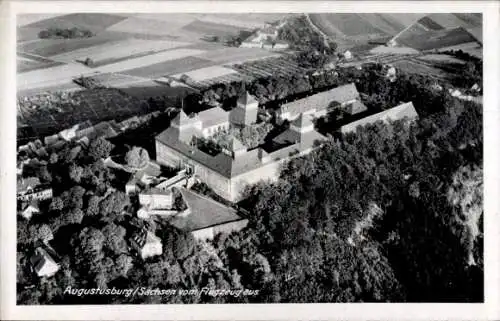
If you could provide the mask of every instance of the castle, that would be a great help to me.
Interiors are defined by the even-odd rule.
[[[172,122],[170,127],[156,137],[156,147],[157,161],[174,168],[188,168],[197,178],[205,183],[219,195],[230,201],[236,201],[240,199],[242,190],[247,186],[266,179],[274,180],[278,177],[281,164],[290,158],[309,153],[315,146],[315,142],[325,140],[324,136],[315,131],[311,115],[301,114],[291,123],[290,128],[273,139],[270,146],[249,149],[240,141],[233,137],[228,147],[215,154],[202,150],[193,142],[200,137],[208,137],[217,130],[227,129],[229,125],[246,126],[253,124],[257,121],[258,104],[254,97],[246,93],[238,100],[237,106],[228,112],[218,108],[213,108],[190,117],[181,111]]]

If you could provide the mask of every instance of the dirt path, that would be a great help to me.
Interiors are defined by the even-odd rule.
[[[323,37],[325,46],[329,47],[328,41],[329,37],[319,28],[314,24],[310,17],[308,13],[305,13],[305,16],[310,26],[318,33]]]

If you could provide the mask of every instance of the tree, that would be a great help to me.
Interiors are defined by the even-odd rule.
[[[124,239],[126,232],[125,228],[114,223],[109,223],[101,230],[105,238],[105,244],[108,249],[113,253],[117,255],[123,254],[128,252],[127,249],[127,245],[125,239]]]
[[[125,254],[121,254],[117,257],[115,265],[116,273],[118,276],[122,276],[126,277],[129,270],[133,267],[132,258],[129,256]]]
[[[99,214],[100,207],[99,209],[99,207],[100,197],[96,195],[93,195],[89,198],[87,207],[86,212],[85,212],[87,216],[95,216]]]
[[[101,136],[97,138],[91,142],[88,150],[88,154],[95,160],[103,159],[107,158],[110,154],[111,151],[114,147],[114,145],[112,144],[107,140]]]
[[[69,167],[69,175],[70,179],[76,183],[80,183],[83,171],[83,168],[79,166],[74,163],[72,163]]]
[[[64,202],[61,197],[56,197],[58,196],[54,197],[53,197],[49,206],[49,211],[59,213],[64,207]]]
[[[64,225],[73,224],[81,224],[81,223],[83,219],[84,215],[83,211],[79,208],[72,208],[74,209],[70,209],[64,216]]]
[[[125,157],[126,164],[132,167],[139,168],[146,166],[150,159],[149,156],[148,152],[143,148],[134,146],[131,150],[128,151]]]

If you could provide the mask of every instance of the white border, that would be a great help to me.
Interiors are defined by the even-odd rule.
[[[499,49],[499,3],[494,1],[435,1],[431,2],[401,1],[342,1],[328,2],[304,1],[300,2],[282,1],[269,2],[257,1],[182,1],[160,2],[96,1],[79,2],[69,1],[44,2],[40,1],[8,2],[0,4],[1,57],[0,62],[1,79],[0,138],[0,165],[1,263],[0,319],[146,319],[156,320],[163,319],[190,320],[200,319],[215,320],[259,320],[322,319],[439,320],[493,320],[500,319],[498,289],[499,255],[498,251],[500,178],[498,171],[500,146],[498,92],[500,66],[498,61]],[[485,78],[484,116],[485,240],[485,304],[273,304],[245,305],[139,305],[81,306],[15,306],[16,298],[15,282],[16,276],[15,253],[16,216],[15,193],[16,115],[15,80],[15,13],[105,12],[313,12],[479,12],[483,13]]]

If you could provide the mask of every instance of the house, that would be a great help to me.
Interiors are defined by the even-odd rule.
[[[291,121],[297,118],[301,114],[309,114],[318,117],[324,116],[335,109],[339,108],[348,113],[357,113],[366,110],[366,107],[361,103],[359,94],[354,83],[351,83],[346,85],[340,86],[327,91],[318,93],[289,103],[284,104],[276,111],[276,115],[279,120],[287,120]],[[353,108],[352,104],[356,104],[357,105]]]
[[[16,185],[18,195],[23,195],[31,192],[41,184],[40,179],[37,177],[28,177],[24,178],[22,177],[18,177],[17,186]]]
[[[88,137],[83,137],[78,140],[77,141],[77,145],[78,143],[81,147],[85,148],[89,148],[88,147],[90,143],[90,141]]]
[[[59,140],[59,136],[56,134],[53,135],[44,137],[44,141],[45,145],[49,146],[53,144]]]
[[[52,198],[52,188],[42,186],[39,179],[36,177],[28,177],[26,178],[18,178],[17,187],[17,199],[21,201],[43,200]]]
[[[51,277],[59,270],[59,266],[56,262],[54,258],[55,256],[50,254],[47,248],[41,246],[36,248],[35,253],[31,256],[30,261],[34,272],[40,277]]]
[[[21,206],[21,216],[28,220],[34,215],[32,214],[36,214],[40,213],[39,207],[38,205],[38,201],[34,200],[35,201],[27,202],[23,202]]]
[[[352,59],[352,55],[351,51],[347,50],[343,53],[343,55],[344,59],[348,60]]]
[[[384,122],[397,120],[402,119],[414,120],[414,119],[418,118],[418,115],[412,103],[413,102],[408,102],[370,116],[366,117],[354,122],[348,124],[341,127],[340,130],[343,134],[351,132],[356,131],[357,127],[366,125],[374,123],[378,121],[384,121]]]
[[[139,193],[139,201],[140,205],[148,207],[154,209],[167,209],[172,207],[173,203],[173,198],[171,190],[162,190],[154,188],[151,188]]]
[[[194,178],[204,182],[220,196],[231,201],[236,201],[242,196],[241,191],[249,184],[254,184],[261,180],[274,179],[278,177],[281,164],[291,158],[290,154],[302,155],[311,151],[315,146],[315,141],[326,140],[324,136],[316,132],[308,123],[304,123],[303,133],[289,145],[280,145],[271,150],[265,150],[261,147],[250,150],[234,137],[229,147],[211,155],[191,142],[198,136],[196,124],[187,122],[181,126],[179,118],[186,117],[180,113],[172,122],[172,126],[155,137],[156,151],[156,157],[158,162],[177,169],[185,169],[191,172]]]
[[[140,255],[142,259],[145,259],[153,256],[162,255],[162,244],[160,238],[158,237],[152,232],[145,229],[142,229],[137,231],[131,236],[130,241],[131,247]]]
[[[191,210],[188,214],[173,216],[169,222],[173,226],[185,232],[190,233],[197,239],[202,240],[213,239],[218,233],[229,233],[243,229],[248,224],[248,220],[239,216],[235,210],[211,199],[189,190],[180,187],[181,195]]]
[[[73,139],[77,136],[77,132],[80,131],[80,132],[85,129],[91,127],[91,125],[92,125],[90,121],[86,121],[81,123],[80,123],[73,126],[60,132],[59,131],[59,136],[63,139],[67,141],[71,141]]]

